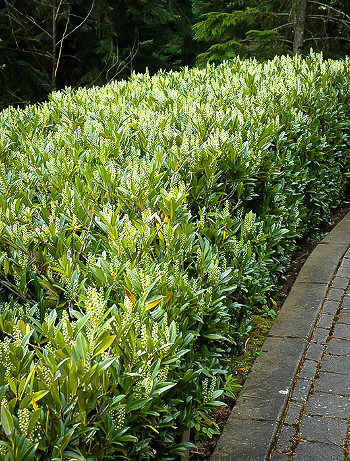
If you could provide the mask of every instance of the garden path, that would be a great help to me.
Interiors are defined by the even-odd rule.
[[[302,363],[292,387],[291,398],[287,405],[283,422],[281,422],[272,452],[272,461],[347,460],[350,429],[349,423],[350,419],[350,288],[350,250],[348,250],[336,272],[324,301],[320,315],[308,346]]]
[[[242,390],[212,457],[211,461],[344,461],[350,459],[348,454],[350,438],[350,247],[350,212],[316,248],[305,263],[270,332]]]

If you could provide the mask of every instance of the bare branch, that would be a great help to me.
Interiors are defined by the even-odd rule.
[[[285,17],[286,16],[291,16],[291,14],[286,12],[287,13],[280,13],[272,12],[268,11],[270,12],[264,12],[265,15],[272,16],[277,16],[275,17],[281,16]]]
[[[268,40],[273,41],[271,40],[275,40],[279,42],[285,42],[291,44],[293,44],[294,43],[290,40],[279,37],[273,38],[275,37],[269,37]],[[250,39],[243,39],[239,41],[243,43],[248,42],[253,42],[257,39],[253,38],[248,38]]]
[[[55,72],[55,76],[57,75],[58,67],[60,62],[62,51],[63,44],[63,40],[60,40],[60,44],[59,53],[57,58]],[[68,14],[67,19],[64,32],[63,33],[63,37],[64,37],[68,28],[69,22],[69,16]]]
[[[311,19],[321,19],[325,21],[326,20],[337,22],[338,22],[344,25],[345,27],[350,28],[350,22],[343,20],[344,19],[329,16],[321,15],[309,15],[308,18]]]
[[[277,32],[277,30],[291,26],[294,26],[294,22],[289,22],[287,23],[286,23],[282,25],[276,27],[272,30],[276,30]]]
[[[43,32],[51,38],[52,38],[51,34],[46,30],[39,24],[36,22],[34,18],[30,16],[23,13],[19,10],[7,0],[5,0],[7,6],[13,8],[18,14],[31,22]],[[17,23],[21,25],[20,21],[19,20],[16,16],[12,16],[12,19],[16,20]]]
[[[133,46],[125,60],[124,59],[123,64],[121,64],[117,67],[116,71],[113,76],[109,79],[108,79],[108,83],[115,79],[114,78],[126,68],[130,66],[132,64],[133,60],[137,54],[139,46],[139,44],[137,40],[137,38],[135,38]],[[108,78],[108,75],[109,71],[113,68],[113,65],[107,70],[106,74],[106,78]],[[136,50],[134,52],[134,50],[136,46]]]
[[[9,282],[5,282],[0,280],[0,284],[7,289],[13,294],[21,299],[26,302],[33,305],[34,303],[35,302],[25,297],[14,285]]]
[[[8,11],[9,23],[10,21],[12,35],[14,39],[16,45],[18,48],[18,44],[16,36],[14,32],[14,28],[13,26],[11,14],[10,12],[8,3],[6,3],[7,11]]]
[[[81,22],[79,25],[78,25],[72,30],[67,34],[63,34],[62,38],[56,43],[59,44],[64,41],[64,40],[78,29],[86,22],[90,15],[94,7],[95,0],[93,0],[92,6],[91,6],[90,10],[87,15]]]
[[[341,36],[326,36],[324,37],[313,37],[305,39],[304,41],[309,41],[326,40],[342,40],[350,42],[350,38],[343,37]]]
[[[50,56],[52,55],[48,52],[42,52],[35,49],[33,50],[26,50],[22,48],[18,47],[18,48],[7,47],[3,47],[3,49],[11,51],[20,51],[20,52],[29,54],[34,55],[42,56],[48,58],[52,57]]]
[[[325,8],[336,12],[339,14],[340,14],[345,17],[350,21],[350,16],[348,15],[343,11],[333,7],[328,4],[323,3],[315,0],[309,0],[310,3],[317,4],[324,7]]]
[[[56,8],[55,17],[55,21],[57,21],[59,14],[60,9],[64,1],[65,0],[60,0],[59,4]]]

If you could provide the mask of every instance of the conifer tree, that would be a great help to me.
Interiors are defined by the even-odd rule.
[[[255,0],[240,0],[236,2],[230,2],[223,0],[194,0],[194,8],[197,12],[198,20],[194,25],[195,39],[201,44],[202,50],[198,57],[198,64],[204,64],[208,61],[220,62],[238,54],[244,57],[254,56],[260,59],[270,58],[276,55],[290,53],[307,53],[311,47],[316,51],[324,51],[327,56],[337,57],[345,55],[350,49],[350,3],[345,0],[329,0],[328,2],[315,0],[295,0],[291,2],[287,1],[267,0],[262,2]]]

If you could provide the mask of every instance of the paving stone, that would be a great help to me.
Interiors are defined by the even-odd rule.
[[[316,392],[318,393],[310,394],[305,409],[305,413],[311,414],[311,415],[330,416],[338,418],[348,418],[350,413],[350,401],[348,397],[346,397],[334,394],[322,393]]]
[[[210,461],[251,461],[264,460],[269,452],[273,439],[277,430],[277,423],[269,421],[239,420],[229,417],[228,421],[220,438]]]
[[[329,460],[343,461],[344,457],[344,453],[343,449],[337,446],[333,445],[319,443],[313,442],[300,442],[297,446],[293,456],[293,461],[331,461]]]
[[[350,267],[346,267],[342,266],[344,267],[339,267],[338,271],[337,272],[337,276],[349,278],[350,276]]]
[[[271,461],[287,461],[289,460],[289,456],[285,454],[276,452],[272,454]]]
[[[293,338],[300,338],[309,340],[327,291],[328,284],[317,284],[299,283],[295,282],[278,315],[269,333],[269,336]]]
[[[349,340],[339,339],[332,338],[329,342],[326,350],[328,354],[332,354],[346,356],[350,356],[350,342]]]
[[[283,425],[277,441],[276,447],[276,451],[285,452],[290,451],[293,443],[293,438],[295,437],[296,433],[296,429],[292,426],[287,426]]]
[[[315,383],[315,391],[326,392],[337,394],[346,395],[350,395],[350,381],[348,376],[343,374],[334,373],[326,372],[320,372],[318,377]]]
[[[342,298],[344,294],[344,290],[343,289],[335,288],[331,288],[328,293],[327,298],[329,300],[340,301]]]
[[[265,341],[259,356],[253,366],[251,371],[248,376],[239,398],[245,399],[244,405],[244,409],[250,412],[249,405],[249,399],[254,398],[254,404],[257,405],[260,401],[264,401],[268,408],[268,412],[264,414],[260,414],[259,418],[276,421],[281,420],[295,376],[299,366],[300,361],[306,347],[306,341],[298,338],[284,338],[268,337]]]
[[[288,396],[280,394],[274,396],[275,398],[271,400],[267,398],[265,399],[245,396],[241,394],[238,399],[231,413],[234,418],[242,420],[246,419],[272,421],[280,421],[285,407],[285,401]]]
[[[348,309],[342,309],[339,315],[338,319],[338,323],[350,324],[350,310]]]
[[[315,332],[313,336],[312,341],[315,343],[321,344],[325,344],[329,336],[329,330],[321,328],[316,328]]]
[[[348,422],[345,420],[322,417],[310,416],[304,415],[302,419],[299,432],[301,438],[310,441],[314,441],[326,443],[332,443],[340,445],[344,445],[347,434]]]
[[[338,244],[342,244],[342,250],[341,255],[339,259],[343,258],[345,251],[350,244],[350,237],[349,233],[350,219],[348,213],[336,226],[330,233],[326,235],[322,242],[334,246]]]
[[[335,315],[339,307],[339,302],[326,300],[323,307],[323,313],[329,313]]]
[[[318,362],[309,360],[305,360],[303,365],[299,373],[299,378],[306,379],[313,379],[317,370]]]
[[[306,359],[310,360],[319,361],[323,354],[324,350],[324,346],[321,344],[311,343],[308,348],[306,356]]]
[[[296,282],[307,282],[308,284],[317,283],[324,283],[329,284],[338,265],[340,259],[343,255],[344,248],[344,244],[339,242],[334,244],[322,244],[318,245],[308,258],[307,261],[301,269]]]
[[[350,244],[349,228],[350,224],[350,218],[348,213],[336,226],[322,241],[323,243],[330,244],[333,246],[336,244],[342,244],[342,251],[341,255],[339,259],[341,259],[344,255],[345,251]]]
[[[349,281],[348,277],[342,277],[336,276],[333,280],[332,284],[332,288],[339,288],[346,289],[348,285]]]
[[[345,296],[342,301],[341,306],[343,308],[350,309],[350,297],[349,295],[345,295]]]
[[[286,416],[284,422],[286,424],[292,425],[297,423],[298,422],[300,418],[300,414],[303,408],[303,404],[296,402],[291,401],[289,404]]]
[[[325,371],[349,375],[350,373],[350,357],[344,356],[325,355],[322,360],[321,365],[321,371]]]
[[[334,319],[334,315],[325,313],[321,315],[317,325],[317,327],[328,329],[329,329],[332,327]]]
[[[349,340],[350,338],[350,326],[349,326],[345,324],[336,324],[334,328],[333,335],[334,338],[347,339]]]
[[[309,393],[311,387],[312,381],[310,381],[302,379],[297,379],[293,392],[292,396],[292,400],[298,401],[301,402],[305,402]]]

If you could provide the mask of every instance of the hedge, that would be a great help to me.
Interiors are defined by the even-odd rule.
[[[83,88],[53,93],[48,102],[21,110],[10,107],[0,114],[0,279],[2,300],[0,310],[0,396],[1,406],[0,459],[21,461],[40,460],[174,460],[189,446],[181,441],[181,434],[188,429],[209,437],[218,430],[210,416],[228,380],[229,357],[243,345],[252,313],[268,313],[273,308],[281,281],[297,243],[329,219],[331,211],[348,195],[350,165],[349,146],[350,122],[350,61],[326,61],[317,53],[304,58],[277,57],[268,63],[237,59],[207,68],[133,75],[129,81],[115,82],[101,88]]]

